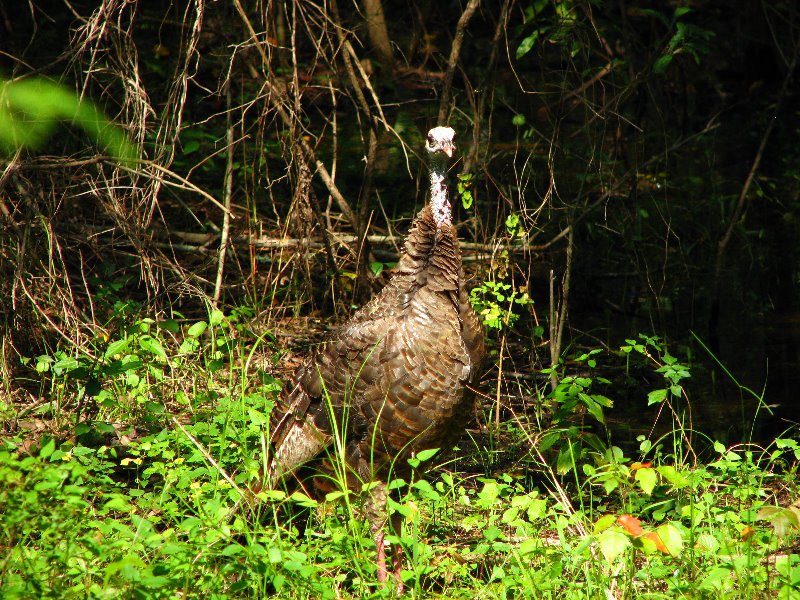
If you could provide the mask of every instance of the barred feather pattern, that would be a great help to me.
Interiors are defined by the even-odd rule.
[[[477,379],[485,351],[483,326],[472,308],[464,284],[464,277],[456,229],[449,223],[438,227],[428,204],[417,216],[404,244],[404,252],[388,285],[317,349],[309,363],[296,372],[293,382],[285,388],[273,413],[272,441],[273,455],[267,476],[271,485],[315,457],[324,477],[315,478],[315,485],[325,491],[325,474],[333,475],[336,435],[344,441],[338,454],[345,457],[349,485],[360,492],[361,484],[408,473],[407,458],[413,453],[432,448],[452,449],[474,411],[474,395],[467,387]]]

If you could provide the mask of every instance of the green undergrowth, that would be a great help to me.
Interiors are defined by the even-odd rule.
[[[253,505],[243,499],[263,464],[269,412],[281,383],[269,374],[278,354],[268,335],[257,335],[245,326],[247,315],[212,312],[205,322],[135,320],[82,354],[42,356],[27,360],[49,402],[27,407],[2,405],[6,425],[18,430],[0,441],[0,597],[9,598],[392,598],[396,590],[377,586],[374,543],[361,512],[359,495],[336,493],[321,502],[298,491],[268,490]],[[456,456],[406,481],[393,481],[390,509],[402,514],[402,530],[388,539],[404,548],[404,597],[461,599],[585,598],[800,598],[798,469],[800,449],[794,430],[765,447],[749,444],[727,445],[692,434],[680,417],[691,367],[671,356],[658,338],[641,336],[611,355],[593,350],[568,359],[584,376],[559,371],[559,387],[533,390],[551,417],[551,426],[542,432],[528,415],[512,414],[499,430],[465,438]],[[642,406],[658,404],[674,417],[672,431],[657,438],[639,437],[638,447],[622,449],[605,428],[605,415],[613,403],[614,383],[595,373],[604,357],[647,369],[660,383],[641,398]]]

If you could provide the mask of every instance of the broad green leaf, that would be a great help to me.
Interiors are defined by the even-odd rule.
[[[657,74],[661,74],[667,69],[673,58],[673,54],[667,54],[657,59],[653,67],[653,72]]]
[[[208,326],[206,322],[201,321],[196,323],[189,327],[187,334],[192,337],[197,337],[201,335],[205,331]]]
[[[310,508],[314,508],[318,506],[318,502],[312,498],[305,494],[299,491],[295,491],[289,496],[289,500],[301,506]]]
[[[674,524],[668,523],[657,527],[656,532],[668,550],[671,556],[676,557],[681,553],[683,546],[683,538],[679,529]]]
[[[662,402],[666,399],[667,391],[666,389],[659,389],[651,391],[648,395],[648,406]]]
[[[248,415],[252,423],[257,426],[266,427],[269,422],[269,418],[264,415],[259,411],[251,407],[248,410]]]
[[[651,495],[654,488],[658,480],[656,469],[644,467],[636,470],[635,475],[635,480],[641,488],[648,496]]]
[[[502,532],[497,526],[491,525],[483,531],[483,534],[486,539],[491,542],[496,540],[502,536]]]
[[[167,359],[166,353],[160,341],[148,335],[140,337],[139,344],[141,348],[165,360]]]
[[[675,467],[671,465],[663,465],[656,468],[656,470],[671,484],[677,488],[682,488],[688,485],[689,482],[684,475],[677,471]]]
[[[593,532],[595,535],[600,533],[604,531],[615,524],[617,519],[616,515],[612,514],[606,514],[598,519],[595,523],[593,527]]]
[[[419,451],[416,456],[420,461],[424,462],[432,458],[439,450],[437,447],[432,449],[427,449]]]
[[[131,342],[131,338],[126,338],[110,343],[105,353],[105,358],[109,358],[114,357],[119,354],[123,354]]]
[[[718,590],[723,586],[727,587],[728,583],[733,577],[734,581],[736,578],[732,568],[728,566],[718,566],[712,568],[705,577],[699,584],[699,590]]]
[[[377,277],[381,274],[384,269],[384,263],[378,262],[371,262],[370,264],[370,268],[374,276]]]
[[[630,539],[620,528],[612,528],[603,532],[598,538],[598,545],[603,555],[609,563],[614,563],[615,559],[627,549],[632,544]]]
[[[273,501],[278,502],[282,501],[286,499],[286,493],[282,490],[261,490],[256,496],[263,501],[269,502]]]
[[[539,31],[535,30],[528,36],[523,39],[518,47],[516,51],[516,58],[519,60],[529,52],[532,48],[537,40],[539,36]]]
[[[538,539],[534,538],[528,538],[523,541],[520,545],[518,550],[521,555],[526,555],[537,550],[541,543]]]

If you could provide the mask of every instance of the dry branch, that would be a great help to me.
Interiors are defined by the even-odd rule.
[[[758,169],[769,138],[778,119],[777,118],[782,102],[786,95],[795,70],[800,52],[800,40],[795,46],[793,55],[779,93],[774,104],[773,113],[769,119],[768,124],[739,195],[736,206],[724,234],[717,245],[715,268],[713,278],[713,288],[712,301],[709,319],[709,328],[716,335],[719,315],[720,280],[725,250],[735,228],[738,224],[745,205],[750,186]]]
[[[481,0],[470,0],[458,21],[449,59],[446,73],[442,88],[437,124],[446,124],[449,110],[450,99],[452,94],[452,84],[455,71],[460,55],[466,28],[470,20],[474,14]]]

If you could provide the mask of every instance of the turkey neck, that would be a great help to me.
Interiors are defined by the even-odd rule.
[[[444,152],[435,152],[430,154],[429,159],[430,194],[431,194],[430,205],[434,220],[439,230],[447,226],[452,226],[452,208],[449,199],[448,187],[446,181],[448,159]]]
[[[402,296],[408,302],[422,286],[433,292],[457,292],[460,288],[459,279],[461,268],[461,260],[456,231],[452,223],[452,215],[446,180],[446,171],[448,159],[443,151],[429,154],[430,201],[417,216],[404,244],[404,252],[398,265],[392,287],[402,289],[411,296]]]

